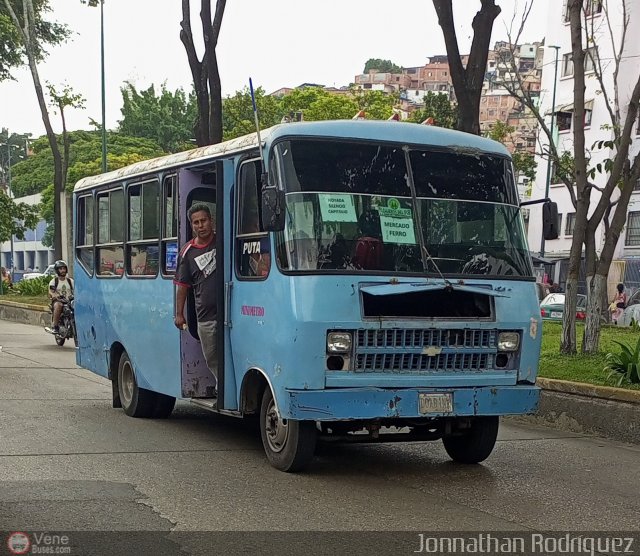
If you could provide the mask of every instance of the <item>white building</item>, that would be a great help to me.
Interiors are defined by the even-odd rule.
[[[624,123],[629,98],[640,72],[640,5],[636,0],[609,0],[608,4],[600,0],[586,0],[585,5],[590,13],[587,19],[587,29],[593,29],[594,43],[588,47],[601,61],[607,93],[612,97],[614,92],[614,55],[611,33],[616,45],[620,44],[623,29],[622,2],[626,1],[627,11],[630,19],[618,82],[621,116]],[[555,109],[556,118],[554,140],[559,152],[569,151],[573,155],[572,115],[573,111],[573,64],[571,58],[571,40],[566,1],[549,3],[540,102],[541,113],[546,115],[547,126],[551,124],[552,102],[554,83],[555,49],[551,46],[558,46],[558,58]],[[612,139],[612,132],[602,126],[611,126],[611,119],[590,59],[585,56],[585,147],[591,151],[590,168],[612,156],[610,149],[599,150],[592,148],[596,141]],[[554,183],[552,171],[548,197],[558,204],[560,237],[545,243],[544,257],[560,261],[569,257],[576,212],[564,183]],[[638,264],[627,264],[628,272],[633,267],[640,269],[640,189],[632,196],[626,225],[613,258],[631,261],[638,256]],[[528,236],[531,252],[540,253],[542,228],[542,205],[532,205],[530,213]],[[532,199],[544,199],[547,180],[547,161],[538,157],[536,180],[532,190]],[[635,155],[640,148],[640,141],[637,136],[640,129],[635,126],[631,156]],[[596,234],[597,251],[602,249],[605,226],[601,224]],[[593,181],[599,186],[605,186],[607,174],[596,174]],[[562,284],[565,265],[556,265],[556,280]],[[592,210],[599,200],[599,192],[594,190],[591,195]],[[539,138],[543,150],[547,151],[548,139],[541,132]],[[637,277],[635,287],[640,286],[640,273],[636,270]],[[621,278],[610,274],[610,282]],[[611,34],[605,11],[607,5]]]
[[[42,219],[34,230],[26,230],[24,240],[19,239],[14,236],[13,241],[13,255],[11,252],[11,242],[9,241],[0,244],[0,266],[7,268],[11,268],[11,263],[15,271],[14,280],[20,277],[24,271],[30,269],[44,271],[48,265],[54,262],[54,253],[52,249],[42,244],[42,240],[46,227],[46,222]],[[25,203],[31,205],[36,205],[40,203],[41,199],[41,194],[32,195],[14,199],[15,203]]]

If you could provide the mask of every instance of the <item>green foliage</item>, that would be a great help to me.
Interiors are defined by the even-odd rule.
[[[34,278],[27,280],[21,280],[13,286],[13,293],[24,296],[40,296],[47,293],[51,276],[43,276],[41,277]]]
[[[575,181],[574,175],[575,169],[575,159],[569,150],[562,152],[558,161],[554,161],[553,166],[553,170],[552,183],[559,183],[567,180],[572,183]]]
[[[49,224],[42,240],[44,245],[51,246],[53,239],[54,206],[53,183],[53,157],[46,137],[42,137],[33,142],[33,155],[13,168],[12,190],[16,196],[42,193],[41,208],[41,216]],[[76,131],[69,133],[70,149],[69,165],[65,187],[68,192],[72,191],[75,183],[84,177],[101,174],[101,136],[99,131]],[[144,160],[157,157],[165,154],[155,142],[148,139],[125,136],[121,134],[108,132],[107,137],[107,166],[110,171]]]
[[[619,386],[624,382],[635,384],[640,384],[640,339],[638,339],[635,349],[619,341],[614,342],[621,348],[619,353],[610,352],[606,354],[606,365],[603,370],[609,373],[609,377],[618,377],[617,384]]]
[[[16,197],[42,192],[53,183],[54,176],[53,157],[47,138],[43,136],[32,143],[33,155],[26,160],[15,165],[12,170],[12,190]],[[99,131],[75,131],[69,133],[70,151],[66,188],[70,192],[78,180],[84,177],[101,173],[101,137]],[[112,170],[121,167],[129,160],[133,162],[161,156],[164,151],[153,141],[148,139],[127,137],[122,134],[107,132],[108,168]]]
[[[31,206],[24,203],[17,203],[5,193],[0,190],[0,243],[10,240],[12,235],[16,235],[18,238],[23,239],[26,230],[35,228],[38,221],[38,207]]]
[[[516,151],[512,153],[512,157],[514,168],[516,175],[523,175],[528,178],[530,185],[535,181],[536,171],[536,164],[534,155],[528,151]]]
[[[536,164],[534,154],[524,151],[515,150],[512,154],[512,158],[515,172],[517,177],[523,175],[528,178],[530,184],[535,180],[536,172]],[[505,144],[510,135],[515,131],[515,128],[506,124],[504,121],[497,120],[488,132],[486,137]]]
[[[193,148],[194,129],[197,116],[197,110],[194,94],[188,95],[180,88],[173,93],[167,89],[165,83],[161,86],[159,96],[156,92],[153,84],[146,90],[139,91],[130,83],[126,83],[121,89],[123,100],[121,111],[123,119],[119,121],[119,132],[132,137],[147,138],[155,141],[166,152],[178,152]]]
[[[370,119],[387,120],[393,113],[393,108],[397,103],[399,99],[398,94],[388,94],[381,91],[354,89],[351,92],[357,103],[359,109],[365,111],[366,119]]]
[[[13,79],[12,71],[17,68],[27,63],[22,34],[16,26],[3,0],[0,4],[0,81]],[[35,45],[34,54],[37,61],[41,61],[47,56],[46,48],[63,42],[72,34],[66,25],[46,20],[46,16],[52,11],[49,0],[33,0],[33,7],[35,19],[33,26],[35,33]],[[19,22],[20,27],[24,28],[24,15],[23,0],[8,0]]]
[[[635,343],[639,335],[630,328],[623,328],[615,326],[602,326],[600,341],[600,353],[589,355],[580,353],[584,327],[582,323],[577,323],[578,355],[569,355],[561,354],[559,350],[562,333],[562,322],[543,321],[543,327],[542,346],[540,358],[540,376],[548,378],[600,385],[615,386],[616,382],[611,378],[607,374],[603,369],[606,364],[606,353],[617,350],[616,341],[631,342]],[[640,384],[623,383],[619,386],[627,389],[640,390]]]
[[[368,73],[371,69],[376,70],[380,72],[387,73],[402,73],[402,67],[395,64],[390,60],[378,59],[369,59],[365,64],[364,68],[363,73]]]
[[[238,91],[232,96],[223,99],[223,136],[224,140],[235,138],[255,131],[255,121],[249,87],[245,87],[242,91]],[[268,128],[280,122],[283,114],[281,109],[280,102],[277,98],[266,95],[263,88],[259,87],[254,92],[258,109],[261,128]]]
[[[358,106],[356,102],[352,97],[345,95],[336,95],[327,93],[326,96],[322,96],[310,105],[303,113],[305,121],[333,120],[338,119],[351,119],[358,111]]]
[[[454,129],[457,121],[458,113],[457,107],[450,102],[448,95],[440,94],[429,91],[424,96],[424,108],[414,111],[409,118],[409,122],[421,123],[429,118],[433,118],[434,124],[439,127],[443,127],[449,129]]]

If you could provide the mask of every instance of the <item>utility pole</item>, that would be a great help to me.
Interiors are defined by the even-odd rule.
[[[107,155],[106,132],[106,110],[105,87],[105,70],[104,25],[104,0],[101,0],[100,4],[101,40],[101,84],[102,106],[102,171],[104,174],[107,170]]]
[[[545,199],[547,199],[549,195],[551,176],[551,144],[554,140],[555,109],[557,80],[558,52],[560,47],[555,45],[549,45],[549,48],[555,49],[555,54],[554,77],[552,99],[550,134],[550,140],[547,164],[547,168],[545,192]],[[541,238],[540,257],[543,258],[545,254],[545,242],[544,233],[542,233]]]

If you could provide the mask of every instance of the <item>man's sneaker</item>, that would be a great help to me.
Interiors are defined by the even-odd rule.
[[[59,334],[60,330],[59,331],[59,326],[53,326],[51,329],[53,334]]]

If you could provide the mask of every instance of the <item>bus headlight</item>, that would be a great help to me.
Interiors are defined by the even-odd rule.
[[[352,344],[352,334],[349,332],[329,332],[327,336],[327,353],[332,354],[347,354],[351,352]]]
[[[499,333],[497,346],[499,351],[508,352],[512,352],[516,351],[519,347],[520,335],[516,332],[502,332]]]

